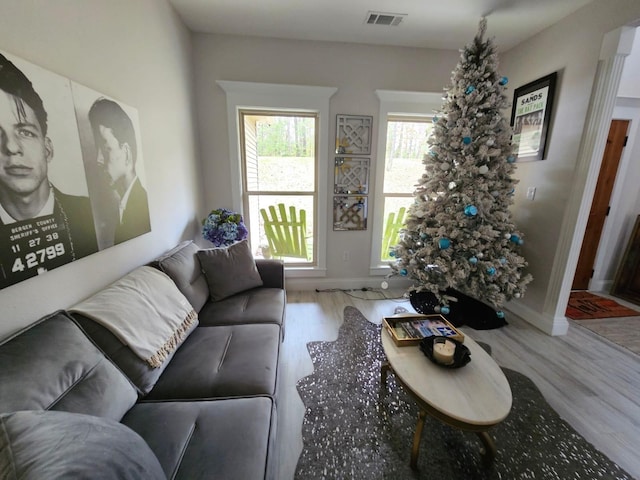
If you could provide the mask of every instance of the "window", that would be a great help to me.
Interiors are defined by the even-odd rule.
[[[242,170],[243,176],[243,201],[245,218],[250,234],[250,242],[254,255],[269,258],[273,256],[283,259],[286,265],[315,265],[316,250],[314,213],[317,209],[317,126],[318,114],[302,112],[252,111],[240,110]],[[277,219],[276,224],[265,227],[265,216],[269,221]],[[280,204],[284,205],[285,218],[281,215]],[[302,215],[306,220],[303,225],[299,222]],[[293,206],[295,217],[290,214]]]
[[[313,213],[308,215],[313,223],[313,261],[285,265],[287,277],[317,277],[326,275],[327,206],[328,202],[329,144],[329,100],[338,89],[331,87],[324,87],[228,81],[220,80],[216,82],[224,91],[226,95],[229,147],[231,202],[229,206],[235,210],[243,213],[250,223],[251,217],[248,197],[245,193],[242,163],[241,134],[240,112],[270,112],[285,116],[289,113],[315,116],[316,153],[317,165],[315,183],[316,199]],[[264,194],[267,190],[258,192]]]
[[[422,160],[428,149],[427,139],[431,132],[432,126],[432,117],[405,117],[396,115],[387,117],[387,135],[384,162],[384,173],[383,190],[384,208],[383,218],[385,223],[379,261],[392,261],[388,246],[398,243],[393,239],[397,238],[398,225],[413,201],[413,192],[417,181],[425,171]],[[394,228],[392,222],[396,224]]]
[[[431,132],[433,116],[442,103],[442,93],[405,92],[399,91],[377,90],[376,94],[380,100],[380,123],[378,139],[378,158],[375,181],[375,207],[373,219],[372,244],[370,275],[386,275],[390,269],[389,244],[396,244],[389,239],[399,230],[401,222],[397,223],[397,217],[403,207],[407,209],[413,202],[413,194],[417,181],[425,171],[421,160],[428,149],[427,139]],[[395,228],[389,223],[391,214],[395,224]]]

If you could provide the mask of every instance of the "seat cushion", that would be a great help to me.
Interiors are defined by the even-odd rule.
[[[89,339],[65,312],[55,312],[4,341],[0,347],[0,413],[22,410],[57,410],[94,415],[119,420],[137,400],[137,392],[131,383]]]
[[[197,327],[179,349],[149,394],[145,399],[201,399],[217,397],[260,395],[275,395],[276,379],[280,341],[280,328],[275,324],[247,325],[204,327]]]
[[[41,411],[21,411],[0,416],[0,478],[11,479],[37,480],[41,479],[136,480],[142,479],[155,480],[166,479],[160,463],[145,441],[135,432],[126,426],[112,420],[86,415],[65,412]]]
[[[136,405],[123,419],[123,423],[138,433],[146,442],[159,460],[167,478],[191,480],[218,478],[244,480],[275,478],[274,444],[276,420],[274,402],[268,397],[224,399],[210,401],[170,402],[147,402]]]
[[[209,298],[209,289],[199,261],[196,255],[199,248],[196,244],[191,241],[185,241],[180,244],[154,261],[153,265],[157,267],[171,278],[176,284],[178,288],[189,301],[196,311],[199,311]]]
[[[154,368],[134,353],[128,346],[123,343],[108,329],[95,321],[84,316],[78,313],[70,313],[71,317],[79,324],[82,329],[129,379],[137,388],[139,397],[146,395],[153,387],[160,376],[175,354],[175,350],[170,352],[160,367]],[[195,322],[185,334],[187,337],[196,327]]]
[[[278,288],[256,288],[230,297],[218,302],[207,302],[199,313],[200,326],[233,325],[255,323],[266,324],[270,323],[283,326],[284,322],[286,299],[286,291]]]
[[[247,290],[262,286],[263,282],[250,249],[248,242],[244,240],[225,248],[216,248],[199,250],[197,254],[209,288],[210,298],[214,301],[218,301]]]

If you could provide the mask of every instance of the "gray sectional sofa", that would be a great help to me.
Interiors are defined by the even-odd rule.
[[[198,314],[197,321],[188,325],[172,351],[166,352],[160,365],[153,368],[116,334],[79,307],[53,313],[0,343],[0,479],[60,478],[123,479],[277,479],[276,427],[277,421],[276,397],[280,348],[284,333],[285,295],[283,263],[276,260],[249,260],[244,250],[199,249],[193,242],[185,242],[147,266],[139,268],[163,272]],[[121,292],[111,286],[96,294],[96,298],[107,291],[118,305]],[[125,321],[136,323],[141,313],[139,309]],[[156,315],[150,307],[148,315]]]

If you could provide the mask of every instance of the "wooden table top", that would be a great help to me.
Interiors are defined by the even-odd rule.
[[[381,334],[383,348],[391,368],[395,374],[413,394],[426,404],[454,421],[471,426],[492,426],[503,420],[509,414],[512,404],[512,396],[509,384],[501,369],[489,354],[466,334],[464,344],[470,349],[471,361],[466,366],[455,369],[441,367],[431,362],[417,346],[397,346],[384,327]]]

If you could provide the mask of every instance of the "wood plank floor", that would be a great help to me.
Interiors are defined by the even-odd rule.
[[[478,331],[462,326],[463,332],[476,340],[488,343],[492,346],[494,359],[501,365],[522,372],[533,380],[553,408],[584,437],[633,476],[640,479],[640,363],[640,356],[608,341],[571,321],[568,335],[551,337],[513,315],[507,314],[509,325],[498,330]],[[280,480],[292,479],[302,447],[301,427],[305,409],[296,390],[296,381],[314,371],[306,346],[306,342],[335,340],[342,321],[344,307],[350,305],[359,309],[371,322],[380,323],[382,317],[391,315],[398,305],[413,311],[406,299],[382,299],[382,294],[375,291],[346,293],[340,292],[288,291],[286,335],[282,351],[282,364],[279,381],[278,426]],[[402,293],[386,291],[386,296]]]

